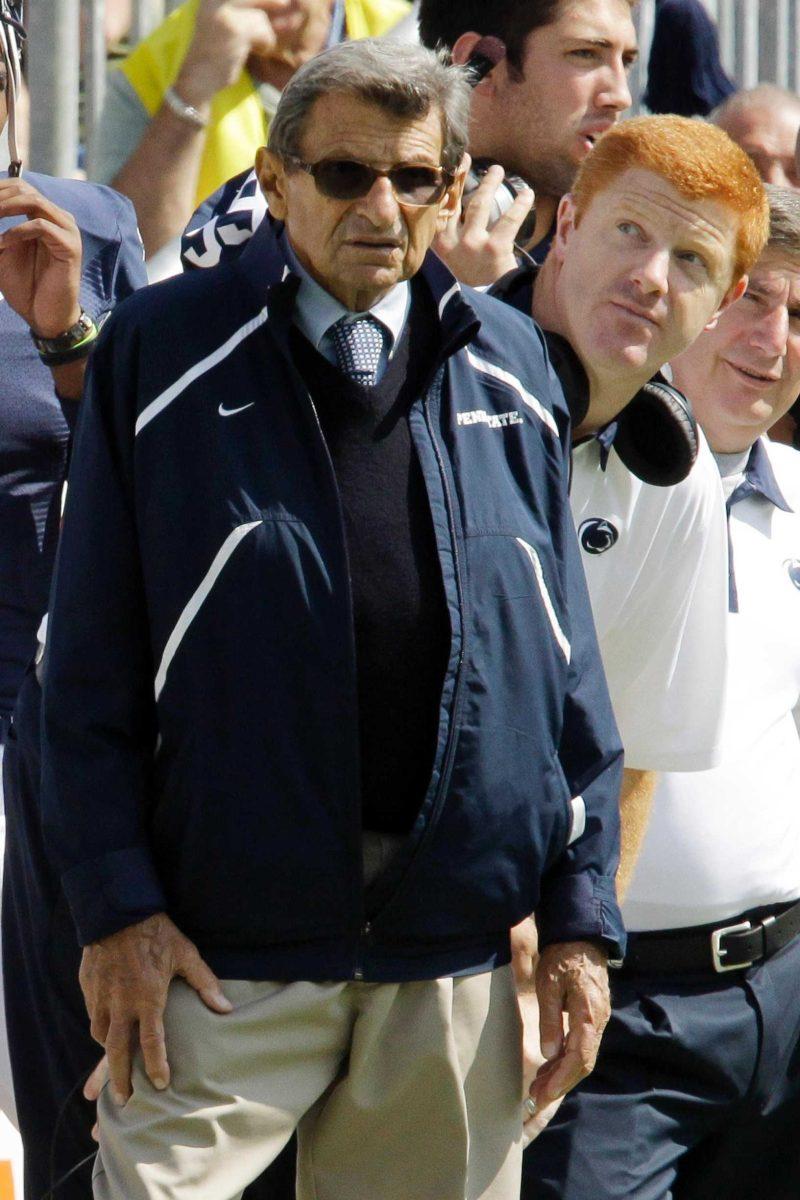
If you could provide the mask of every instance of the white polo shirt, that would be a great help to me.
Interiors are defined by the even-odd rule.
[[[686,480],[670,488],[644,484],[623,465],[605,434],[574,448],[571,502],[609,689],[625,752],[625,766],[642,770],[705,770],[719,758],[726,659],[727,551],[724,499],[717,467],[703,436],[697,460]]]
[[[670,773],[659,781],[650,824],[623,911],[630,930],[668,929],[722,921],[758,906],[800,897],[800,524],[800,453],[762,438],[752,449],[743,480],[729,499],[733,586],[728,618],[730,663],[722,765],[700,774]]]

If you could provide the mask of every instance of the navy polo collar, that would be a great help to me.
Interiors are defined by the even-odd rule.
[[[594,436],[600,447],[600,464],[602,471],[606,470],[608,460],[611,449],[618,430],[618,420],[614,419],[596,432]]]
[[[788,512],[793,511],[781,492],[763,442],[759,439],[752,446],[744,474],[744,478],[729,498],[727,504],[728,510],[735,503],[757,493],[783,511]],[[600,447],[600,466],[605,470],[612,445],[617,432],[618,422],[614,420],[598,431],[594,436]]]
[[[752,446],[744,472],[744,479],[734,490],[726,502],[726,515],[728,523],[729,573],[729,611],[736,614],[739,610],[733,548],[730,532],[730,515],[733,505],[742,500],[752,496],[759,495],[779,509],[791,513],[792,509],[785,499],[779,487],[773,471],[763,439],[758,439]]]
[[[744,478],[730,496],[727,503],[728,511],[736,503],[753,495],[759,495],[783,511],[789,513],[794,512],[779,488],[764,442],[759,438],[752,446],[744,473]]]

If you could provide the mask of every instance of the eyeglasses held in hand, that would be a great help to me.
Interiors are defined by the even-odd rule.
[[[338,200],[354,200],[367,195],[378,177],[388,177],[397,203],[408,206],[425,207],[438,203],[453,180],[455,174],[443,168],[425,165],[402,164],[383,171],[360,161],[340,159],[323,159],[311,164],[293,155],[284,155],[284,161],[312,176],[319,192],[326,197]]]

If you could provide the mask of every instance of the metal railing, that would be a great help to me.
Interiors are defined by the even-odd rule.
[[[27,74],[30,92],[30,164],[32,169],[55,175],[72,175],[78,167],[80,142],[79,111],[81,88],[83,83],[85,106],[83,120],[87,164],[91,174],[92,136],[103,104],[106,70],[106,49],[104,31],[106,0],[39,0],[26,6],[26,24],[28,29]],[[134,44],[147,35],[182,0],[131,0],[132,15],[130,40]]]
[[[105,81],[106,55],[103,28],[106,0],[35,0],[26,7],[29,31],[28,74],[31,97],[30,165],[33,169],[57,175],[74,174],[79,160],[79,101],[81,81],[84,89],[83,134],[86,144],[85,158],[91,176],[93,131],[102,105]],[[749,87],[760,81],[774,82],[800,92],[800,0],[705,0],[709,10],[719,25],[722,64],[740,87]],[[636,111],[646,82],[646,67],[655,16],[655,0],[640,0],[635,16],[642,55],[632,78]],[[181,0],[132,0],[132,43],[144,37]]]

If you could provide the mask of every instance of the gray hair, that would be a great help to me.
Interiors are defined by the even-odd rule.
[[[766,250],[773,250],[800,261],[800,192],[794,189],[765,184],[769,204],[770,230]]]
[[[750,89],[738,90],[729,96],[709,114],[708,120],[725,129],[727,121],[749,111],[767,108],[773,110],[787,105],[800,111],[800,96],[793,92],[773,84],[764,83]]]
[[[442,121],[442,164],[446,169],[456,171],[467,145],[471,91],[467,73],[463,68],[450,64],[446,55],[420,46],[377,39],[362,39],[342,43],[321,53],[300,68],[285,88],[269,130],[268,148],[280,156],[299,156],[300,144],[309,111],[318,99],[334,93],[344,93],[374,104],[393,116],[422,119],[434,108],[440,110]]]

